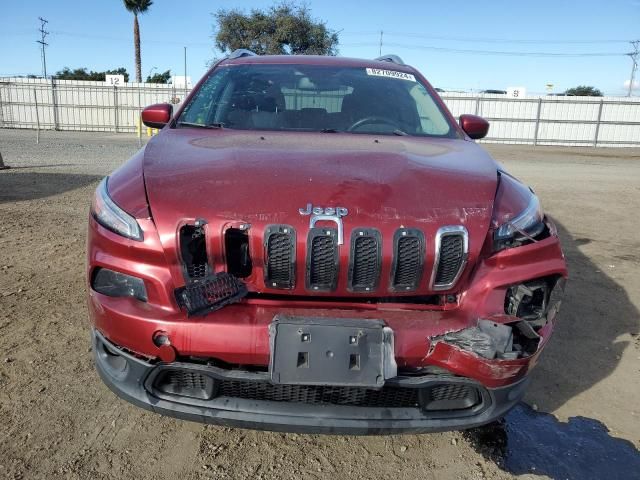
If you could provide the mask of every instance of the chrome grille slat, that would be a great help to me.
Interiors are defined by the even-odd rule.
[[[434,265],[431,282],[431,286],[433,290],[446,290],[454,287],[466,264],[468,253],[468,234],[466,228],[462,226],[446,226],[439,229],[436,235],[435,248],[436,248]]]
[[[450,284],[456,276],[463,258],[463,238],[459,235],[447,235],[441,240],[440,255],[440,260],[437,268],[436,277],[436,284]]]

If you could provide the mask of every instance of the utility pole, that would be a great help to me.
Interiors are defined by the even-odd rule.
[[[185,45],[184,50],[184,98],[186,101],[187,93],[187,48]]]
[[[383,55],[382,54],[383,38],[383,30],[381,30],[380,33],[379,50],[379,56]]]
[[[635,78],[635,73],[637,69],[638,63],[638,57],[640,53],[640,40],[637,40],[630,42],[635,50],[628,54],[632,61],[632,68],[631,73],[628,90],[628,97],[632,97],[632,91],[634,86]]]
[[[43,75],[45,79],[47,78],[46,61],[46,56],[45,47],[49,45],[45,41],[46,36],[49,35],[49,32],[45,30],[45,27],[48,22],[45,18],[39,17],[41,24],[40,29],[38,30],[41,34],[41,39],[35,42],[41,44],[41,55]]]

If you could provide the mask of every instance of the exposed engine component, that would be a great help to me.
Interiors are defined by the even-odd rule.
[[[181,227],[179,233],[180,253],[183,265],[184,275],[186,280],[203,278],[207,276],[211,271],[207,256],[206,246],[205,229],[206,221],[199,219],[193,224],[188,224]]]
[[[251,274],[252,268],[252,261],[249,250],[249,237],[247,228],[228,228],[225,232],[224,236],[227,268],[228,273],[240,278],[246,278]]]
[[[505,312],[509,315],[518,317],[528,321],[535,327],[541,327],[547,322],[546,315],[549,303],[548,302],[551,289],[550,282],[543,279],[513,286],[508,289],[505,300]]]

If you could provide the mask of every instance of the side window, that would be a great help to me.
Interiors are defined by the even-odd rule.
[[[409,93],[414,99],[416,103],[421,125],[422,133],[430,135],[445,135],[450,132],[450,127],[433,99],[423,85],[417,84],[410,89]]]

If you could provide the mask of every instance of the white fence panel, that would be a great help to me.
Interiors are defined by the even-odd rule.
[[[455,117],[465,113],[481,115],[491,123],[489,135],[483,142],[533,144],[612,146],[640,146],[640,98],[612,97],[568,97],[532,96],[521,98],[510,98],[503,95],[494,95],[444,92],[441,96]],[[185,97],[185,89],[165,85],[128,83],[117,87],[98,82],[13,78],[0,78],[0,128],[37,128],[62,130],[135,132],[139,125],[140,112],[146,105],[167,102],[176,104]],[[341,92],[333,92],[304,98],[285,92],[287,104],[297,108],[301,106],[313,107],[321,99],[323,105],[335,101],[336,110],[341,102]]]

